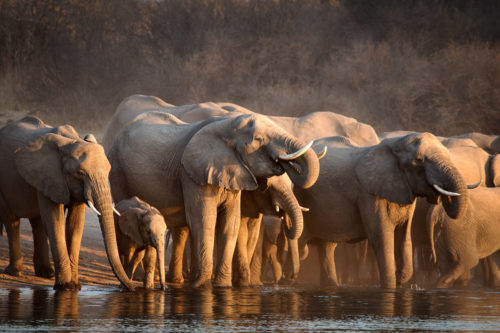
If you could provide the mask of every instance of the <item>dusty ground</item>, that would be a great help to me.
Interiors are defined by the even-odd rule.
[[[89,211],[87,211],[80,255],[79,267],[80,281],[83,285],[109,285],[118,286],[119,284],[112,271],[105,252],[99,224],[96,215]],[[33,247],[31,227],[27,219],[21,219],[21,245],[24,263],[24,276],[19,278],[0,273],[0,288],[5,288],[31,285],[52,286],[55,280],[35,277],[32,257],[33,255]],[[7,236],[5,232],[0,237],[0,272],[8,265],[8,245]]]

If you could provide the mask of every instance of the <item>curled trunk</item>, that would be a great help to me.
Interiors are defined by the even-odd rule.
[[[451,218],[456,219],[460,218],[464,215],[467,208],[468,196],[468,191],[467,186],[457,169],[448,163],[443,163],[442,160],[434,160],[430,167],[426,169],[426,175],[430,184],[436,184],[447,191],[461,194],[458,196],[451,196],[440,194],[442,204],[447,214]]]
[[[303,188],[309,188],[315,183],[319,175],[319,161],[317,156],[313,149],[308,149],[307,151],[298,157],[292,160],[284,160],[280,159],[279,162],[294,184]],[[293,153],[303,148],[305,144],[294,139],[286,138],[284,146],[288,148],[286,153]]]

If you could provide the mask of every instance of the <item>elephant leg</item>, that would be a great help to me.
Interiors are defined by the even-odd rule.
[[[465,272],[465,271],[463,266],[459,264],[454,264],[449,271],[440,277],[437,283],[437,288],[447,288],[452,286],[454,282],[460,278]]]
[[[395,228],[395,240],[397,243],[396,251],[395,255],[396,259],[396,279],[397,285],[402,285],[410,280],[413,275],[413,249],[411,237],[410,227],[410,223],[406,223],[405,225],[401,225]]]
[[[154,289],[154,282],[156,262],[157,256],[157,252],[155,248],[151,246],[147,246],[145,252],[144,261],[143,259],[145,274],[143,284],[144,288],[149,289]]]
[[[171,232],[172,238],[172,252],[170,260],[169,269],[168,274],[167,272],[166,280],[173,283],[184,283],[183,270],[183,259],[184,251],[189,234],[189,229],[186,225],[181,227],[174,227]]]
[[[248,218],[242,218],[240,224],[235,253],[233,257],[233,278],[238,286],[243,287],[247,287],[250,283],[250,278],[247,247],[248,239]],[[224,250],[221,246],[223,242],[218,242],[217,250]]]
[[[133,278],[134,269],[133,265],[133,261],[135,256],[135,248],[129,248],[122,251],[123,262],[122,263],[125,271],[128,277],[131,279]]]
[[[282,267],[280,262],[278,258],[278,245],[265,240],[264,241],[262,249],[263,253],[262,260],[262,267],[264,267],[265,263],[268,262],[271,264],[274,279],[274,283],[278,283],[281,279],[283,275],[282,271]]]
[[[320,285],[325,286],[338,287],[338,283],[336,270],[334,256],[337,243],[321,241],[318,247],[318,252],[320,263]]]
[[[240,223],[240,198],[239,194],[235,198],[226,203],[219,213],[217,219],[217,221],[220,237],[217,238],[222,242],[220,248],[218,255],[219,260],[217,266],[215,277],[213,284],[216,287],[232,287],[232,281],[231,277],[232,273],[232,263],[239,231]],[[248,259],[244,259],[247,261],[245,263],[246,269],[245,275],[240,278],[245,281],[243,285],[249,285],[249,268]],[[246,244],[242,244],[243,250],[246,253]]]
[[[70,260],[68,253],[65,234],[64,206],[61,204],[57,204],[51,201],[38,192],[38,199],[40,212],[43,224],[47,235],[49,239],[55,268],[55,282],[54,289],[59,290],[74,290],[77,288],[72,280],[72,274]]]
[[[499,263],[500,255],[500,251],[497,251],[497,252],[491,255],[487,258],[489,265],[489,271],[490,279],[489,277],[490,287],[500,287],[500,270]]]
[[[133,279],[145,281],[146,277],[146,273],[144,268],[140,273],[139,275],[137,271],[137,267],[142,263],[145,256],[145,251],[144,249],[139,251],[134,251],[132,258],[129,264],[130,266],[130,277]]]
[[[85,214],[85,204],[81,203],[71,205],[68,209],[67,220],[66,233],[66,240],[70,262],[71,270],[72,281],[77,289],[81,289],[81,286],[79,282],[78,272],[79,262],[79,255],[81,246],[81,242],[84,228]]]
[[[379,269],[380,283],[382,288],[396,288],[396,266],[395,259],[394,232],[395,226],[391,224],[392,220],[390,216],[387,216],[389,208],[386,203],[378,201],[372,202],[369,200],[369,205],[360,211],[365,231],[376,255]]]
[[[263,227],[262,222],[258,230],[258,234],[256,246],[252,258],[251,256],[250,271],[250,284],[254,286],[262,286],[263,284],[261,280],[262,268],[262,257],[263,253],[262,249],[263,245]]]
[[[18,277],[22,277],[23,263],[23,259],[21,251],[20,240],[20,219],[14,219],[4,223],[6,230],[8,239],[9,251],[9,265],[5,268],[4,273],[10,275]]]
[[[54,275],[54,271],[51,265],[49,254],[49,248],[48,244],[47,237],[44,230],[43,224],[40,217],[32,218],[29,219],[31,226],[33,235],[34,249],[33,259],[35,274],[36,276],[46,278],[52,278]]]

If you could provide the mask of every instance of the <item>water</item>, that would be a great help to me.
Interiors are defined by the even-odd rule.
[[[500,330],[500,292],[489,290],[417,290],[409,289],[383,290],[375,288],[337,289],[312,289],[297,287],[270,287],[239,289],[208,289],[194,290],[185,288],[149,291],[123,292],[115,288],[92,287],[88,286],[77,292],[56,292],[49,288],[34,288],[0,289],[0,331],[70,331],[91,332],[104,331],[141,332],[176,331],[294,331],[301,330],[318,331],[323,330],[352,331],[377,330],[434,331],[471,330],[477,331]]]

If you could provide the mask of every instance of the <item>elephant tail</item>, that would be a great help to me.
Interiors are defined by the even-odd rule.
[[[434,232],[436,221],[437,216],[437,211],[440,207],[437,205],[432,205],[429,209],[427,215],[426,221],[427,225],[427,231],[431,248],[433,260],[433,263],[436,264],[437,262],[437,258],[435,248],[434,236]]]

